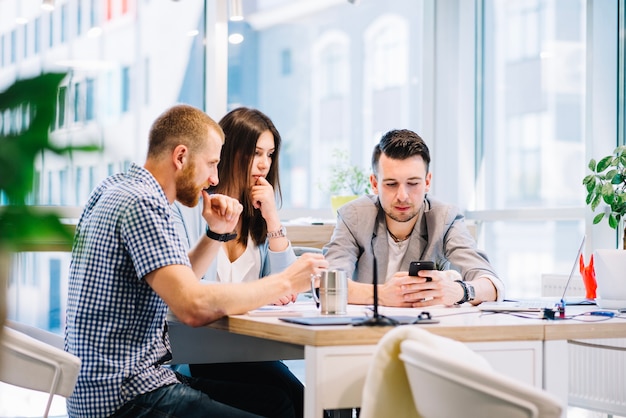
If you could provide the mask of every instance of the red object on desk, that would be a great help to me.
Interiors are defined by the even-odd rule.
[[[586,291],[586,299],[596,299],[596,291],[597,285],[595,275],[594,265],[593,258],[593,253],[590,259],[589,265],[585,266],[584,263],[584,258],[582,254],[580,256],[580,271]]]

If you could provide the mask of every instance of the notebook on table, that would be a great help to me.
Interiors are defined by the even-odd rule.
[[[565,297],[579,262],[579,258],[583,250],[585,241],[585,237],[583,236],[571,270],[562,294],[561,298],[545,297],[531,299],[509,300],[494,302],[484,302],[478,305],[479,310],[486,312],[543,312],[544,309],[556,309],[560,304],[569,305],[578,305],[595,304],[592,300],[578,298],[577,300],[566,300]]]
[[[280,317],[279,320],[290,323],[312,326],[331,325],[357,325],[371,318],[368,317],[357,317],[335,316],[313,316],[311,317]],[[425,324],[432,324],[437,323],[440,321],[432,318],[428,313],[426,318],[423,313],[417,316],[404,315],[398,316],[384,316],[391,321],[389,325]]]
[[[291,323],[302,325],[316,326],[325,325],[351,325],[356,322],[361,321],[365,319],[364,317],[357,317],[335,316],[313,316],[311,317],[279,317],[279,320],[286,322]]]

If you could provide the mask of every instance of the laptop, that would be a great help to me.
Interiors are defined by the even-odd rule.
[[[559,305],[588,304],[593,304],[593,301],[587,299],[567,302],[565,299],[566,294],[579,261],[580,256],[583,250],[585,241],[585,236],[583,236],[571,270],[564,288],[563,293],[560,299],[554,298],[541,298],[531,299],[509,300],[494,302],[484,302],[478,305],[479,310],[485,312],[543,312],[544,309],[556,309]]]
[[[620,249],[598,249],[594,251],[594,266],[597,285],[597,293],[596,302],[599,307],[603,309],[619,309],[626,308],[626,250]]]

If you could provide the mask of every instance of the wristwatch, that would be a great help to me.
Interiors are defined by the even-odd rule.
[[[475,291],[474,286],[467,282],[460,280],[456,280],[456,282],[460,284],[463,289],[464,295],[462,299],[455,303],[458,305],[462,304],[466,302],[470,302],[474,300],[475,298]]]
[[[285,227],[281,225],[279,230],[270,232],[267,233],[267,239],[277,238],[282,237],[286,237],[286,229]]]
[[[208,238],[218,241],[223,242],[227,242],[237,238],[237,232],[219,234],[214,232],[210,230],[209,226],[207,224],[206,230],[206,234]]]

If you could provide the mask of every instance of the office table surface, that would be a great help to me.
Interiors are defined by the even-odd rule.
[[[521,317],[516,315],[481,313],[474,307],[432,307],[425,309],[380,308],[381,315],[407,315],[416,316],[423,311],[428,311],[440,323],[418,325],[436,334],[465,342],[561,340],[589,338],[609,338],[626,337],[626,318],[613,318],[606,320],[600,317],[585,317],[589,322],[575,319],[559,320],[546,320],[535,316]],[[304,346],[375,345],[391,327],[341,325],[337,326],[306,326],[287,323],[280,320],[280,312],[276,312],[274,316],[234,315],[226,317],[208,325],[208,327],[233,333]],[[596,306],[568,306],[568,315],[597,310]],[[351,317],[363,311],[363,307],[352,307]],[[316,315],[315,310],[301,312],[303,316]]]
[[[321,417],[323,409],[353,408],[362,405],[362,389],[372,356],[381,337],[394,327],[340,325],[326,326],[309,326],[293,324],[278,320],[281,314],[275,307],[268,312],[229,316],[203,327],[192,329],[175,322],[170,324],[170,338],[174,363],[185,363],[290,359],[306,359],[305,417]],[[428,311],[440,323],[417,325],[433,333],[470,344],[471,348],[483,355],[496,369],[507,375],[548,391],[566,403],[568,398],[568,340],[592,339],[598,343],[626,336],[626,318],[587,316],[564,320],[546,320],[532,314],[525,317],[501,313],[491,314],[483,313],[475,307],[433,307],[416,309],[380,308],[383,315],[409,315],[417,317],[422,311]],[[300,312],[286,306],[283,316],[309,316],[318,315],[312,302],[307,309]],[[567,306],[566,313],[570,316],[599,309],[595,306]],[[361,316],[367,308],[350,305],[349,310],[350,316]],[[621,374],[617,380],[623,381]]]

